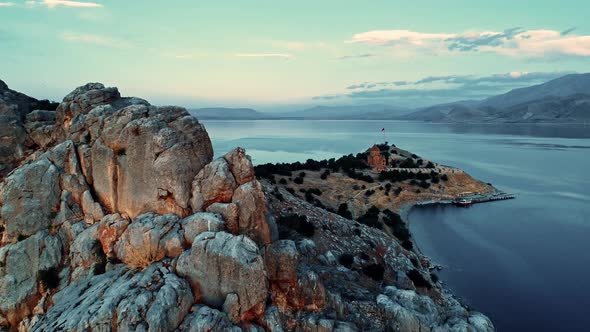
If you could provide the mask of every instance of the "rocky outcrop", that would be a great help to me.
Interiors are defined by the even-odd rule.
[[[0,80],[0,119],[9,119],[5,137],[0,137],[0,161],[6,162],[0,172],[0,330],[37,331],[352,331],[364,330],[441,331],[490,331],[494,328],[485,316],[466,309],[429,277],[429,271],[417,263],[421,257],[381,231],[335,215],[276,188],[268,180],[256,180],[251,160],[240,147],[213,161],[211,143],[203,126],[180,107],[156,107],[141,99],[121,97],[119,91],[94,82],[75,89],[53,112],[48,105],[9,90]],[[287,219],[292,213],[306,216],[305,223],[299,218]],[[355,256],[342,265],[343,254]]]
[[[53,128],[55,109],[56,105],[45,100],[41,101],[35,99],[18,92],[10,90],[4,82],[0,80],[0,181],[23,160],[37,149],[45,146],[52,140],[50,133]]]
[[[160,214],[173,213],[185,216],[190,214],[191,179],[212,159],[212,147],[204,127],[183,108],[150,106],[145,100],[134,98],[121,98],[117,88],[106,88],[100,83],[91,83],[77,89],[64,98],[56,113],[56,135],[58,139],[70,139],[76,143],[82,157],[84,175],[93,188],[98,200],[108,213],[121,213],[134,217],[145,212],[156,212]]]
[[[164,263],[156,263],[141,271],[128,268],[122,265],[108,272],[79,281],[68,286],[53,296],[54,305],[30,327],[30,331],[82,331],[86,330],[101,331],[119,330],[124,331],[134,330],[151,331],[172,331],[179,326],[189,311],[193,302],[190,287],[186,281],[178,277]]]

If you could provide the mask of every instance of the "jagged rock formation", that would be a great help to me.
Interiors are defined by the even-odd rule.
[[[1,155],[6,176],[0,184],[0,330],[39,331],[131,331],[344,331],[367,330],[438,331],[489,331],[494,328],[484,315],[467,311],[438,286],[423,291],[406,276],[410,269],[421,275],[428,273],[411,262],[418,255],[402,248],[394,238],[307,204],[286,192],[284,201],[269,197],[271,188],[255,179],[253,165],[243,149],[237,149],[214,161],[210,140],[203,126],[182,108],[150,106],[145,100],[121,97],[117,89],[93,83],[78,88],[67,96],[55,111],[32,111],[34,100],[1,87],[5,101],[9,95],[12,107],[3,106],[1,116],[12,117],[11,130],[3,131]],[[308,213],[317,232],[305,238],[291,231],[292,237],[280,240],[275,218],[288,210]],[[348,250],[367,252],[368,258],[386,266],[381,282],[340,265],[335,256]],[[362,236],[350,236],[355,228]]]

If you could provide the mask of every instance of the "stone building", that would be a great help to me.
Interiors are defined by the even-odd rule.
[[[380,148],[376,145],[374,145],[369,151],[369,155],[367,161],[370,167],[375,171],[384,171],[386,168],[386,160],[382,153],[381,152]]]

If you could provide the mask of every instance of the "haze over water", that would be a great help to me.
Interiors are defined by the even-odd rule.
[[[590,234],[590,177],[590,126],[514,125],[452,125],[389,121],[204,121],[218,156],[236,146],[245,147],[255,163],[304,161],[309,158],[324,159],[362,151],[374,143],[385,140],[430,160],[461,168],[478,179],[491,183],[501,190],[516,194],[518,199],[477,205],[465,209],[438,206],[414,209],[410,215],[410,227],[416,243],[424,254],[446,268],[438,274],[454,293],[476,309],[490,316],[498,331],[583,331],[590,325],[590,318],[587,314],[590,290],[586,285],[590,270],[590,256],[588,241]],[[385,136],[379,131],[383,126],[386,130]]]

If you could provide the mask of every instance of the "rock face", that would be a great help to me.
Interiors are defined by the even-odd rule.
[[[47,135],[53,128],[55,109],[56,105],[46,101],[40,101],[15,91],[9,89],[5,83],[0,79],[0,181],[23,160],[34,151],[37,147],[44,147],[47,142]]]
[[[185,251],[178,260],[177,267],[179,274],[186,277],[190,280],[197,301],[201,300],[206,304],[216,307],[221,307],[229,296],[236,308],[238,321],[245,320],[260,316],[264,309],[267,296],[267,277],[264,262],[255,243],[245,236],[236,236],[223,232],[205,232],[196,237],[190,251]]]
[[[106,88],[100,83],[91,83],[77,89],[64,98],[56,113],[56,139],[70,139],[76,143],[83,158],[84,174],[94,190],[101,205],[110,213],[123,213],[133,217],[145,212],[172,213],[184,216],[190,214],[191,179],[212,159],[213,152],[209,138],[203,126],[184,109],[172,107],[152,107],[145,100],[134,98],[121,98],[117,88]]]
[[[443,331],[493,331],[493,326],[484,315],[466,310],[437,284],[424,284],[429,272],[417,264],[419,254],[403,249],[397,240],[386,234],[312,206],[287,192],[278,194],[272,184],[256,179],[252,162],[240,147],[213,161],[212,145],[203,126],[180,107],[156,107],[141,99],[121,97],[118,90],[93,82],[72,91],[59,106],[14,92],[0,81],[0,286],[0,331],[356,331],[360,330]],[[291,213],[305,214],[310,220],[308,225],[276,224],[275,218]],[[345,252],[362,252],[367,257],[355,257],[349,267],[341,266],[338,257]],[[381,274],[374,272],[376,266],[382,266]]]

